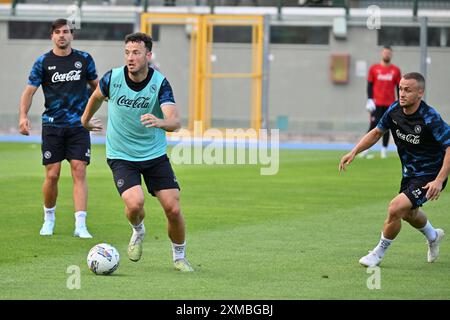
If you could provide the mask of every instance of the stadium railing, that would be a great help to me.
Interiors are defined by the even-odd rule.
[[[351,8],[366,8],[372,5],[378,6],[381,8],[411,8],[416,16],[418,8],[425,9],[450,9],[450,0],[0,0],[1,3],[12,3],[13,12],[18,3],[35,4],[65,4],[70,5],[77,4],[80,8],[84,5],[100,5],[123,6],[142,6],[145,12],[148,7],[163,6],[210,6],[214,12],[214,7],[219,6],[249,6],[276,7],[280,10],[284,7],[339,7],[344,8],[348,11]]]

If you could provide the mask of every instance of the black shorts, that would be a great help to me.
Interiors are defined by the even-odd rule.
[[[89,131],[83,127],[63,128],[47,126],[42,126],[42,143],[41,147],[43,159],[42,160],[43,165],[55,163],[63,161],[64,159],[71,160],[79,160],[84,161],[88,164],[90,163],[91,147]]]
[[[136,161],[138,162],[116,159],[107,159],[107,162],[112,171],[115,185],[120,195],[125,191],[130,188],[137,185],[141,185],[141,173],[143,177],[149,193],[155,196],[154,191],[169,189],[180,189],[174,173],[167,155],[164,155],[157,158],[145,161]]]
[[[436,175],[425,175],[427,176],[411,177],[402,177],[401,185],[399,193],[404,193],[412,203],[412,209],[418,208],[424,204],[427,200],[426,196],[427,190],[423,188],[426,184],[436,179]],[[443,183],[442,189],[443,191],[447,183],[447,179]]]

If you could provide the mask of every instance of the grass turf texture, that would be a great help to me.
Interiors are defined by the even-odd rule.
[[[1,143],[0,148],[0,238],[0,299],[388,299],[448,299],[450,295],[450,247],[446,238],[441,246],[441,255],[436,263],[427,263],[425,238],[406,223],[381,264],[381,290],[368,290],[367,281],[370,276],[357,260],[377,244],[389,201],[398,192],[401,168],[397,155],[391,152],[388,159],[356,159],[344,174],[338,174],[338,162],[344,151],[280,151],[280,172],[273,176],[261,176],[258,165],[179,165],[173,167],[182,186],[181,203],[187,224],[188,257],[196,271],[191,274],[182,274],[173,270],[170,244],[166,230],[166,219],[156,199],[146,194],[146,235],[143,258],[137,264],[128,260],[125,251],[132,232],[124,215],[122,201],[114,187],[110,170],[105,161],[104,146],[93,146],[93,160],[88,169],[89,193],[88,225],[94,239],[79,239],[72,236],[74,223],[72,199],[72,182],[67,161],[63,165],[59,186],[55,233],[51,238],[38,236],[43,217],[41,188],[44,172],[41,162],[40,146],[36,144]],[[92,245],[103,242],[112,243],[121,253],[121,264],[113,276],[95,276],[86,266],[86,256]],[[424,208],[434,226],[443,228],[450,234],[449,195],[446,189],[438,201],[427,203]],[[81,271],[81,289],[70,290],[65,286],[70,275],[66,269],[72,265],[79,266]]]

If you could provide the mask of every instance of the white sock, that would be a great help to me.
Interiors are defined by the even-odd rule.
[[[173,262],[174,261],[185,258],[185,255],[186,241],[182,244],[178,244],[172,243],[173,258]]]
[[[145,233],[145,227],[143,221],[141,221],[138,225],[134,225],[130,223],[130,224],[132,227],[134,231],[135,232],[139,234]]]
[[[55,210],[56,206],[52,208],[46,208],[44,204],[44,221],[55,221]]]
[[[422,228],[418,229],[421,233],[425,235],[425,236],[429,242],[433,242],[436,239],[437,235],[436,231],[429,221],[427,219],[427,221],[426,225]]]
[[[75,224],[76,228],[83,227],[87,226],[86,225],[86,220],[87,212],[85,211],[79,211],[75,212]]]
[[[382,233],[380,241],[378,245],[374,248],[373,252],[374,252],[381,258],[384,256],[385,252],[394,240],[388,239],[384,237],[383,233]]]

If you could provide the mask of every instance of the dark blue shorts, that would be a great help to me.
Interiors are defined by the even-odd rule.
[[[137,162],[118,159],[107,159],[107,162],[112,171],[115,185],[120,195],[125,191],[130,188],[137,185],[141,185],[141,174],[144,179],[148,192],[154,196],[156,191],[167,189],[180,189],[174,173],[167,155],[164,155],[157,158],[145,161],[137,161]]]
[[[436,179],[436,175],[425,175],[427,176],[411,177],[402,177],[401,185],[399,193],[404,193],[412,203],[412,210],[421,206],[427,201],[426,194],[428,190],[422,188],[426,185],[426,184]],[[444,190],[447,183],[447,178],[443,184],[442,190]]]
[[[83,127],[63,128],[47,126],[42,126],[42,143],[41,147],[42,153],[42,161],[43,165],[61,162],[65,159],[69,160],[78,160],[85,161],[88,165],[90,162],[91,150],[90,136],[89,131]]]

